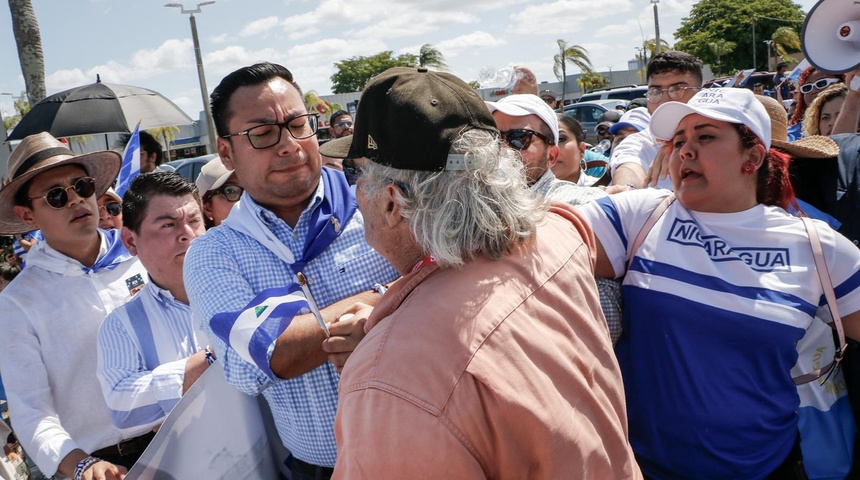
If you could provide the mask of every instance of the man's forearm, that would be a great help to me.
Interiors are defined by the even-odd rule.
[[[326,337],[312,313],[294,317],[288,328],[277,339],[274,350],[270,359],[270,366],[273,372],[280,378],[295,378],[316,368],[327,360],[327,353],[322,349],[322,344]],[[342,300],[322,309],[321,313],[325,322],[329,323],[341,316],[347,308],[358,302],[375,305],[379,297],[378,293],[371,291],[367,291]]]
[[[612,178],[612,185],[630,185],[636,188],[642,188],[644,184],[645,172],[643,168],[639,164],[633,163],[625,163],[617,167]]]

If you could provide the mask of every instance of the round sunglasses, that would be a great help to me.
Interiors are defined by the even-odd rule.
[[[115,202],[111,202],[99,207],[100,210],[103,209],[107,212],[109,216],[114,217],[119,216],[122,212],[122,207],[120,203]]]
[[[216,195],[221,194],[228,202],[235,202],[239,200],[244,190],[241,186],[235,185],[229,184],[231,185],[225,185],[215,190],[207,192],[205,200],[210,199]]]
[[[56,209],[60,209],[66,206],[69,200],[68,190],[73,189],[78,196],[82,198],[88,198],[95,194],[95,179],[91,177],[83,177],[76,180],[74,184],[67,187],[55,187],[49,190],[44,196],[38,197],[28,198],[28,202],[38,199],[45,199],[49,206]]]

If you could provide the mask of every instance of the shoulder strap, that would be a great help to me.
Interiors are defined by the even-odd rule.
[[[636,253],[650,231],[656,223],[662,216],[671,204],[675,201],[676,197],[670,192],[668,196],[663,200],[651,214],[639,232],[632,245],[628,261],[627,270],[629,270]]]
[[[834,360],[830,364],[806,374],[793,378],[796,385],[804,384],[833,372],[842,359],[847,346],[843,326],[837,308],[834,290],[824,257],[818,232],[811,220],[807,217],[800,217],[806,229],[813,253],[816,268],[833,321],[839,340],[839,347],[834,356]]]

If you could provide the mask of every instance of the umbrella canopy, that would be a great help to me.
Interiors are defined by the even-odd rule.
[[[20,140],[29,135],[42,132],[48,132],[57,138],[84,135],[119,132],[130,133],[139,120],[142,129],[191,124],[193,120],[170,100],[153,90],[132,86],[97,82],[96,83],[70,89],[47,97],[35,105],[22,119],[9,135],[8,140]]]

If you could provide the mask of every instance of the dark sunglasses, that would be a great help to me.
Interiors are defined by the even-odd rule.
[[[815,89],[822,90],[835,83],[840,82],[840,79],[834,78],[823,78],[814,82],[805,84],[800,87],[800,92],[806,94],[811,93]]]
[[[69,199],[68,190],[73,189],[78,196],[82,198],[88,198],[95,194],[95,179],[91,177],[84,177],[75,181],[74,184],[67,187],[56,187],[49,190],[45,195],[40,197],[28,198],[28,201],[44,198],[49,206],[56,209],[60,209],[67,205]]]
[[[535,131],[527,129],[513,129],[505,132],[501,132],[501,138],[512,148],[518,150],[525,150],[530,146],[532,139],[535,136],[542,140],[548,145],[553,145],[553,141],[548,138],[544,135]]]
[[[600,128],[596,129],[596,134],[601,135],[605,135],[609,134],[609,129],[607,128]]]
[[[108,203],[101,207],[98,208],[103,209],[112,217],[116,217],[122,213],[122,207],[120,203],[114,202],[110,202],[112,203]]]
[[[333,125],[333,126],[338,128],[353,127],[354,123],[350,121],[342,121]]]
[[[231,185],[225,185],[215,190],[207,192],[207,200],[218,194],[222,195],[227,201],[231,202],[235,202],[239,200],[244,190],[241,186],[235,185],[229,184]]]

